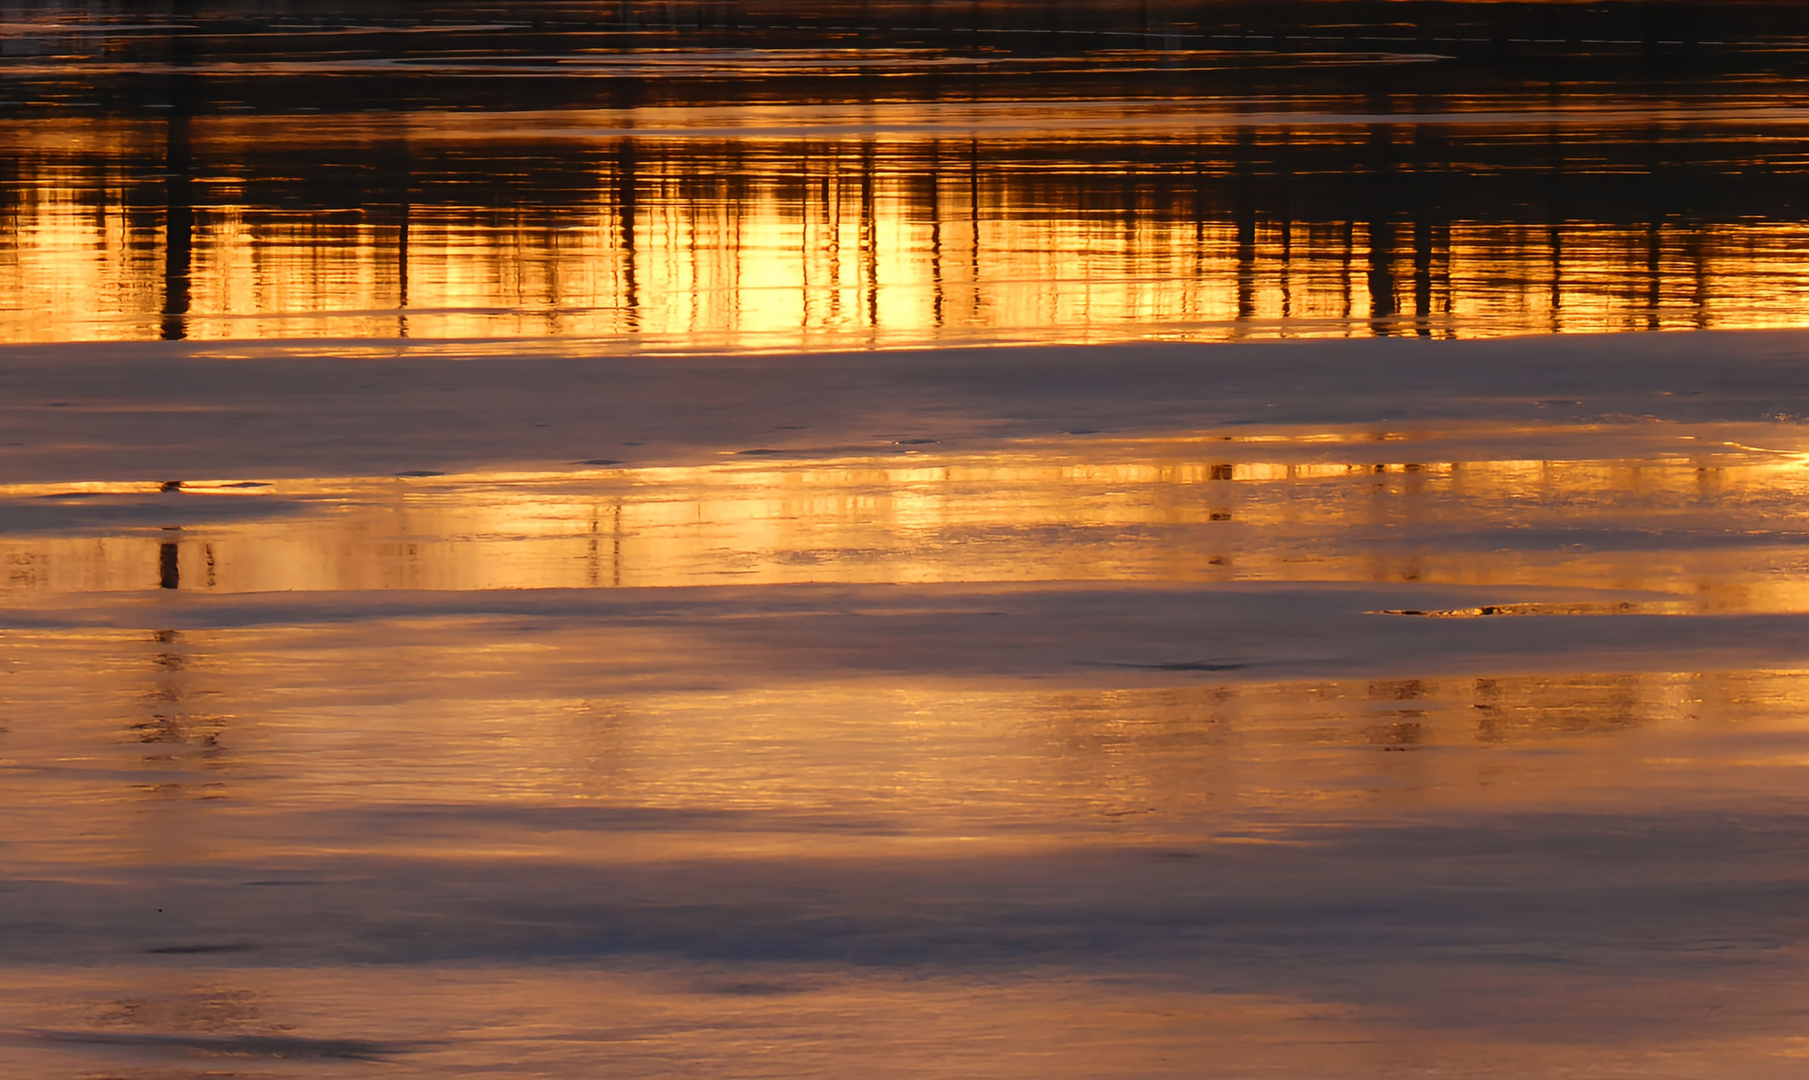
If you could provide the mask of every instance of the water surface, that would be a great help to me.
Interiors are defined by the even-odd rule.
[[[975,4],[398,6],[14,5],[0,19],[0,925],[0,1077],[526,1077],[1795,1077],[1802,1072],[1809,448],[1801,179],[1808,21],[1799,5],[1236,3],[1107,5]]]
[[[0,132],[12,159],[0,175],[2,340],[569,336],[591,351],[854,348],[947,342],[1405,335],[1468,337],[1519,333],[1792,325],[1803,302],[1803,21],[1786,6],[1730,6],[1718,17],[1534,5],[1421,4],[1411,25],[1390,4],[1322,3],[1174,9],[854,8],[782,9],[625,5],[606,14],[557,5],[435,14],[232,11],[179,4],[163,16],[35,7],[5,27]]]

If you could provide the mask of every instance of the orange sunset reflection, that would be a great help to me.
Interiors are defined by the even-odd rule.
[[[1798,1080],[1808,1011],[1809,507],[1809,5],[1436,0],[526,1],[436,4],[182,0],[130,6],[35,0],[0,16],[0,1079],[197,1077],[1010,1080],[1393,1080],[1403,1076]]]
[[[1794,326],[1808,290],[1802,223],[1657,220],[1641,224],[1571,218],[1536,224],[1450,214],[1416,220],[1404,189],[1365,218],[1295,217],[1287,205],[1259,207],[1239,191],[1293,181],[1250,174],[1405,141],[1404,127],[1188,127],[1184,111],[1132,142],[1102,131],[1077,144],[1046,133],[1074,117],[1038,113],[1030,131],[973,138],[936,134],[824,135],[807,126],[762,134],[760,108],[726,110],[655,110],[631,124],[616,116],[525,114],[526,138],[541,128],[571,154],[547,191],[521,190],[521,205],[501,209],[463,201],[487,180],[438,172],[468,154],[524,154],[502,120],[417,117],[390,122],[216,117],[182,119],[185,145],[195,147],[179,250],[143,177],[96,178],[83,155],[157,163],[165,153],[162,123],[14,121],[10,135],[22,153],[10,228],[0,242],[0,341],[374,337],[456,338],[566,336],[594,339],[596,349],[824,349],[992,339],[1073,342],[1153,336],[1197,340],[1409,334],[1474,337],[1508,333]],[[332,208],[271,204],[271,188],[314,189],[303,177],[272,177],[256,156],[297,152],[315,126],[361,160],[346,168],[393,199]],[[1104,157],[1080,173],[1054,159],[1063,153]],[[623,138],[622,131],[666,123],[666,132]],[[537,169],[536,159],[503,159],[507,167]]]
[[[1742,447],[1703,431],[1644,459],[1438,459],[1455,448],[1431,433],[1408,438],[1367,432],[1134,439],[1085,438],[978,453],[940,452],[933,446],[882,457],[741,456],[706,465],[389,478],[189,482],[177,493],[138,483],[22,485],[0,493],[45,518],[29,532],[0,538],[7,573],[0,588],[17,594],[176,588],[228,593],[297,590],[573,588],[741,584],[1035,581],[1365,581],[1651,590],[1652,611],[1809,611],[1809,580],[1793,520],[1809,479],[1801,455]],[[1500,440],[1550,441],[1542,429],[1503,429]],[[107,527],[83,515],[126,514]]]

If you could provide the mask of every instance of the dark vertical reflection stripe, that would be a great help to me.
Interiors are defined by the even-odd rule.
[[[622,253],[621,290],[622,304],[625,314],[625,328],[631,331],[639,329],[640,302],[637,260],[638,179],[635,140],[624,138],[617,142],[614,175],[614,205],[617,242]]]
[[[180,588],[181,581],[178,543],[174,541],[164,541],[159,544],[158,555],[159,588],[167,590],[174,590]]]
[[[179,340],[187,336],[186,317],[189,313],[193,250],[194,222],[192,183],[193,155],[190,126],[199,94],[196,76],[184,70],[194,62],[196,51],[192,36],[178,31],[170,37],[170,63],[174,73],[169,78],[169,111],[165,126],[165,146],[163,168],[166,205],[164,220],[164,261],[161,336],[167,340]],[[192,0],[177,0],[172,9],[175,20],[191,15]]]

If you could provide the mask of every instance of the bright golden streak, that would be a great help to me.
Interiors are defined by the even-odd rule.
[[[1234,223],[1026,202],[1040,187],[970,170],[952,142],[939,172],[924,176],[924,139],[881,133],[865,141],[845,136],[684,140],[685,155],[663,156],[656,138],[634,176],[638,197],[632,223],[617,220],[614,164],[595,164],[590,197],[544,213],[434,202],[410,208],[405,264],[398,223],[374,216],[253,209],[238,175],[197,176],[187,336],[201,341],[305,336],[455,338],[575,335],[626,347],[787,350],[998,338],[1073,341],[1152,337],[1212,341],[1252,336],[1350,336],[1396,325],[1371,322],[1372,250],[1388,249],[1389,308],[1411,322],[1419,269],[1407,225],[1382,238],[1361,224],[1258,222],[1253,245],[1242,245]],[[1797,325],[1809,281],[1802,224],[1703,226],[1687,259],[1675,231],[1661,234],[1655,285],[1647,229],[1573,222],[1544,226],[1456,221],[1443,228],[1427,274],[1433,335]],[[123,188],[99,191],[54,155],[105,144],[139,158],[155,156],[159,123],[89,122],[72,132],[16,122],[23,180],[15,227],[0,239],[0,284],[17,301],[0,314],[0,341],[142,339],[159,335],[166,243],[158,221],[127,215]],[[295,137],[266,120],[199,117],[191,122],[197,145]],[[496,134],[429,117],[412,128],[416,139],[491,138]],[[1210,129],[1198,138],[1222,150],[1233,136]],[[737,169],[754,170],[733,192],[726,177]]]
[[[1106,439],[1062,446],[1030,444],[985,454],[929,453],[813,460],[735,459],[699,466],[476,473],[440,477],[279,479],[248,489],[220,480],[185,483],[183,494],[156,494],[152,483],[33,484],[0,488],[0,498],[29,499],[71,494],[128,501],[147,528],[104,527],[101,535],[0,538],[8,572],[0,591],[127,590],[155,587],[165,545],[176,545],[182,587],[229,592],[377,588],[467,589],[838,582],[1345,580],[1636,589],[1668,594],[1701,611],[1809,611],[1809,588],[1788,535],[1764,541],[1809,493],[1809,456],[1703,443],[1701,456],[1659,455],[1639,460],[1402,460],[1414,443],[1363,433],[1305,432],[1296,440]],[[1541,530],[1606,529],[1609,538],[1587,546],[1516,542]],[[157,529],[157,505],[205,513],[179,529]],[[1675,534],[1671,543],[1617,546],[1613,533]],[[1742,544],[1699,544],[1701,529],[1711,526],[1717,534],[1754,536]],[[1712,524],[1700,517],[1705,498],[1718,508]],[[1450,530],[1481,537],[1453,546]],[[227,513],[243,497],[246,514]]]

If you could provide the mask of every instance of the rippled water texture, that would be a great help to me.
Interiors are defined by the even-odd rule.
[[[0,215],[0,340],[571,335],[594,351],[842,348],[948,342],[1403,335],[1470,337],[1513,333],[1791,325],[1804,302],[1803,97],[1809,21],[1787,4],[1654,9],[1626,4],[1223,4],[1181,9],[988,4],[823,7],[664,4],[461,6],[427,17],[394,9],[218,7],[190,1],[157,13],[26,6],[0,26]]]
[[[0,7],[0,1074],[0,1078],[722,1077],[727,1078],[1796,1078],[1807,1055],[1809,435],[1802,173],[1809,16],[1800,5],[1273,3],[1115,6],[987,3],[531,6]]]

